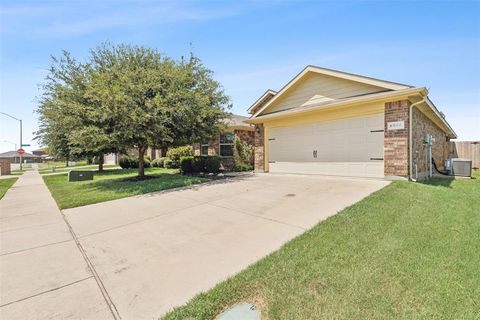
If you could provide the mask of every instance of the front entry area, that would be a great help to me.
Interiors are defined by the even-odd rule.
[[[319,174],[327,175],[384,178],[383,148],[384,144],[384,113],[375,115],[351,118],[334,121],[295,126],[270,128],[268,134],[269,172],[278,173]]]

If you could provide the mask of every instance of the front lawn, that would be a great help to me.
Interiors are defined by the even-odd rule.
[[[55,171],[50,167],[42,168],[38,170],[40,174],[50,174],[62,172],[67,172],[71,170],[98,170],[98,165],[89,165],[81,164],[83,165],[69,166],[70,167],[63,166],[59,167],[55,167]],[[116,165],[104,165],[104,169],[119,169],[120,167]]]
[[[212,319],[227,306],[243,301],[256,303],[260,306],[263,319],[480,319],[480,175],[477,171],[475,180],[454,180],[434,179],[427,184],[397,181],[316,226],[309,231],[288,243],[280,249],[209,291],[197,296],[187,304],[166,315],[163,319]]]
[[[60,209],[64,209],[117,199],[140,194],[196,184],[208,181],[204,178],[192,177],[179,175],[177,170],[158,168],[149,168],[144,171],[152,178],[140,181],[132,179],[137,175],[137,169],[120,169],[108,170],[102,173],[96,172],[93,181],[68,182],[67,178],[67,174],[49,175],[42,176],[45,182]]]
[[[18,178],[9,178],[5,179],[0,179],[0,198],[1,200],[11,186],[15,183]]]

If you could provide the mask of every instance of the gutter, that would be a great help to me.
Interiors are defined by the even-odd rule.
[[[409,110],[409,177],[411,181],[415,181],[416,183],[416,176],[414,180],[413,175],[413,147],[412,138],[413,134],[412,133],[413,111],[413,107],[426,102],[427,97],[425,96],[423,99],[417,102],[410,105]]]

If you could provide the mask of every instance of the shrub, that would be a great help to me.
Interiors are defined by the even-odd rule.
[[[192,168],[193,172],[205,172],[205,163],[204,159],[208,156],[195,156],[192,164]]]
[[[254,146],[250,145],[246,143],[242,142],[238,136],[235,136],[234,143],[234,160],[239,162],[246,163],[253,163],[254,157]]]
[[[249,163],[236,163],[233,168],[234,171],[249,171],[253,170],[253,165]]]
[[[209,173],[216,173],[220,172],[221,164],[221,158],[217,156],[205,156],[203,157],[204,167],[205,171]]]
[[[155,159],[151,162],[151,166],[153,167],[157,167],[162,168],[164,167],[164,161],[169,158],[163,157]]]
[[[166,158],[164,161],[164,168],[170,169],[172,168],[176,168],[173,165],[173,163],[171,159],[170,158]]]
[[[194,160],[195,158],[192,156],[184,156],[180,157],[180,166],[181,172],[186,173],[191,173],[193,172],[194,164],[193,166]]]
[[[172,148],[167,151],[167,157],[171,159],[172,163],[173,168],[179,168],[180,164],[180,157],[185,156],[193,156],[194,154],[193,147],[189,145],[185,146],[184,146]]]
[[[144,158],[144,168],[148,168],[151,167],[151,162],[149,157],[145,157],[147,158]]]
[[[233,171],[247,171],[253,169],[254,153],[254,147],[241,141],[237,135],[234,141],[234,156],[233,158],[234,162]]]
[[[139,164],[139,162],[138,158],[130,157],[128,156],[124,156],[119,159],[119,164],[121,168],[126,169],[134,168],[138,168]]]

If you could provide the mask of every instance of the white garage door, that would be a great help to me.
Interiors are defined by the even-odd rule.
[[[286,127],[271,128],[269,132],[269,168],[270,172],[319,174],[349,176],[372,177],[384,177],[383,148],[384,132],[384,115],[365,116],[330,122],[324,122],[311,125]]]

